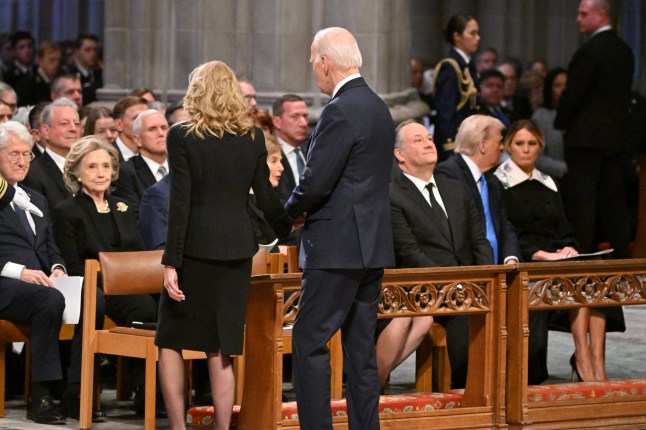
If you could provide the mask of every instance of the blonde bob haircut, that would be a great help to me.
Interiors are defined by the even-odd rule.
[[[281,146],[278,142],[276,138],[272,134],[265,132],[263,132],[268,157],[272,155],[281,151]]]
[[[187,125],[189,132],[202,139],[209,135],[221,138],[225,132],[239,136],[253,131],[253,124],[247,110],[247,104],[240,91],[238,83],[234,73],[223,61],[212,61],[201,65],[194,69],[189,76],[189,85],[187,93],[184,99],[184,107],[191,117]]]
[[[488,137],[490,132],[494,130],[502,132],[504,129],[504,124],[499,120],[491,116],[481,115],[472,115],[463,120],[458,130],[455,140],[455,152],[467,155],[474,155],[479,142]]]
[[[118,179],[119,169],[119,163],[117,150],[110,144],[106,142],[97,135],[89,135],[74,143],[71,148],[69,153],[66,158],[64,169],[64,181],[68,189],[74,194],[77,195],[83,186],[79,180],[81,165],[84,158],[90,153],[97,150],[104,150],[109,154],[111,162],[112,172],[111,182],[113,183]]]

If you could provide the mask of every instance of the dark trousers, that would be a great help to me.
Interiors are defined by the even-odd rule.
[[[580,244],[579,252],[595,252],[595,231],[599,231],[605,240],[609,241],[614,250],[614,258],[629,258],[629,216],[627,211],[625,182],[626,156],[619,153],[590,148],[584,149],[565,148],[565,157],[568,167],[568,173],[563,180],[563,199],[568,219]]]
[[[56,289],[11,279],[3,278],[0,290],[0,294],[5,294],[7,289],[16,288],[13,300],[0,310],[0,318],[20,324],[31,324],[30,342],[31,350],[31,375],[34,382],[62,380],[62,374],[59,349],[59,335],[63,313],[65,306],[65,300],[62,294]]]
[[[444,327],[446,331],[447,350],[451,369],[451,388],[454,389],[464,388],[466,386],[468,367],[469,341],[469,316],[463,315],[436,317],[436,321]]]
[[[70,363],[67,372],[67,380],[68,384],[76,384],[80,383],[81,377],[82,351],[82,338],[83,326],[86,322],[82,319],[83,313],[83,299],[81,305],[81,317],[78,324],[75,328],[74,336],[71,343],[70,358]],[[96,318],[94,322],[96,329],[102,329],[104,323],[105,313],[105,300],[103,292],[100,288],[97,288],[96,303]],[[100,373],[95,360],[95,380],[98,380]]]
[[[379,388],[374,339],[377,317],[377,306],[380,294],[383,269],[360,269],[314,270],[306,269],[303,275],[299,309],[293,329],[293,356],[300,427],[304,430],[319,429],[332,429],[332,416],[330,402],[330,355],[326,344],[337,330],[341,329],[344,354],[344,367],[346,374],[346,393],[349,428],[353,430],[370,430],[379,429],[378,405],[379,399]]]

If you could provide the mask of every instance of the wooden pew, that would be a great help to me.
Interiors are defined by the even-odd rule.
[[[614,426],[613,428],[646,428],[646,380],[634,380],[629,382],[633,388],[627,389],[618,381],[587,383],[561,384],[559,396],[531,395],[536,388],[547,389],[544,385],[532,387],[527,386],[528,356],[528,310],[569,309],[575,307],[593,307],[646,304],[646,259],[628,260],[617,260],[518,264],[515,271],[509,273],[507,301],[507,327],[508,337],[507,360],[507,397],[506,414],[510,429],[566,429]],[[582,394],[584,390],[595,390],[591,395]],[[643,388],[635,388],[639,383]]]
[[[505,375],[506,337],[504,311],[506,307],[506,278],[509,266],[481,266],[474,267],[423,269],[400,269],[386,270],[382,290],[384,297],[379,309],[379,318],[393,318],[406,316],[463,314],[470,315],[469,365],[467,386],[459,408],[380,414],[381,426],[385,429],[411,428],[466,429],[488,429],[505,427]],[[298,429],[298,420],[282,418],[282,381],[283,321],[297,311],[301,274],[279,274],[253,277],[249,298],[245,343],[246,365],[244,400],[237,422],[237,429]],[[347,417],[335,416],[334,429],[347,429]],[[287,306],[282,302],[287,291],[294,291]]]

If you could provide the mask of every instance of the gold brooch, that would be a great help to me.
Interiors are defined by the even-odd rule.
[[[117,211],[121,212],[125,212],[128,210],[128,206],[124,203],[122,202],[118,202],[117,201],[116,206]]]

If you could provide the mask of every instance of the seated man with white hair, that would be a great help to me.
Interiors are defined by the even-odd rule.
[[[28,418],[38,423],[51,424],[65,423],[65,418],[51,396],[51,387],[63,379],[58,340],[65,303],[63,295],[54,286],[51,278],[67,276],[63,259],[54,241],[47,203],[42,195],[23,185],[18,185],[26,176],[33,158],[31,135],[23,125],[11,120],[0,125],[0,202],[15,192],[14,200],[0,210],[0,318],[17,323],[31,325],[30,343],[32,350],[30,367],[32,376],[31,399],[27,414]],[[80,353],[77,358],[80,366]]]

